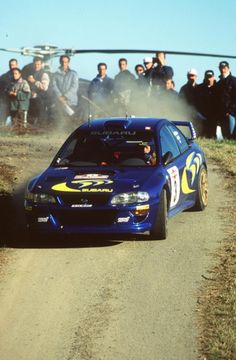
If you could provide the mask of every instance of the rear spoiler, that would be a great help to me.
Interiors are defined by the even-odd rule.
[[[189,141],[194,141],[196,138],[196,132],[192,123],[193,122],[187,121],[172,121],[172,123],[176,125]]]

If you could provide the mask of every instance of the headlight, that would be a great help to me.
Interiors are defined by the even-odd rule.
[[[131,192],[129,193],[123,193],[116,195],[112,198],[111,203],[112,205],[116,205],[123,204],[123,205],[136,203],[140,203],[147,202],[149,199],[149,194],[146,192]]]
[[[39,203],[43,204],[52,203],[56,203],[56,199],[52,196],[48,194],[42,193],[38,193],[26,192],[25,199],[33,202],[34,203]]]

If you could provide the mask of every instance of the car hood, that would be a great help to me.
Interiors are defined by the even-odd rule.
[[[38,190],[47,192],[93,192],[95,193],[110,192],[114,193],[119,192],[123,192],[143,190],[148,186],[148,184],[153,177],[154,173],[158,172],[158,168],[146,167],[144,168],[124,168],[112,170],[94,169],[87,169],[83,170],[58,168],[49,168],[35,180],[33,185],[34,191]]]

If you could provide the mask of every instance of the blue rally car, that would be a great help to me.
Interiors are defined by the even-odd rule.
[[[202,210],[207,206],[208,198],[208,183],[206,159],[202,150],[194,141],[195,137],[195,132],[191,123],[186,121],[170,121],[165,119],[149,118],[128,118],[114,118],[96,119],[82,125],[71,134],[56,155],[49,167],[41,174],[30,180],[26,191],[25,202],[25,209],[28,227],[31,232],[72,234],[87,233],[132,233],[149,232],[151,239],[165,239],[167,235],[167,219],[184,210],[190,208]]]

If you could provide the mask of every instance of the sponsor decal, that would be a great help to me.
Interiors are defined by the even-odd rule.
[[[75,175],[74,180],[83,179],[87,180],[88,179],[108,179],[109,176],[104,174],[81,174],[83,175],[77,174],[79,175]]]
[[[44,223],[48,222],[49,218],[50,217],[38,217],[37,221],[39,222],[37,223]]]
[[[119,135],[122,136],[127,135],[131,136],[136,135],[136,131],[121,130],[121,131],[116,130],[112,131],[113,130],[108,130],[106,131],[93,131],[92,130],[91,135],[96,136],[112,136],[110,135],[115,136]]]
[[[90,204],[72,204],[71,207],[74,208],[90,208],[94,205]]]
[[[77,191],[80,192],[84,192],[82,193],[90,192],[94,193],[103,192],[109,193],[113,192],[113,189],[103,188],[85,188]]]
[[[127,223],[129,221],[130,217],[130,216],[126,217],[121,217],[117,219],[117,222],[120,223]]]
[[[176,205],[178,203],[180,195],[180,177],[178,168],[175,166],[174,166],[170,168],[166,171],[170,174],[169,175],[170,182],[171,192],[170,207],[172,207]]]
[[[136,206],[136,210],[148,210],[150,208],[149,204],[145,204],[147,205],[140,205]]]
[[[192,193],[196,191],[193,187],[194,182],[199,171],[200,166],[202,162],[202,157],[200,153],[197,153],[193,152],[187,157],[186,161],[186,165],[183,172],[181,184],[182,191],[184,194],[188,194]]]
[[[54,185],[53,185],[51,189],[55,191],[66,192],[113,192],[113,189],[108,188],[104,187],[97,187],[104,185],[104,186],[112,184],[113,182],[112,180],[106,179],[102,180],[98,179],[94,179],[88,180],[89,179],[85,179],[81,180],[73,180],[69,186],[66,182],[65,182]]]

